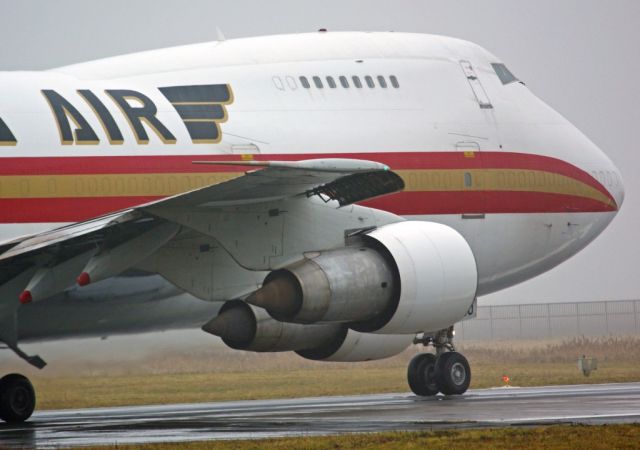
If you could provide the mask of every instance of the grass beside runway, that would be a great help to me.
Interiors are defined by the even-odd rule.
[[[377,362],[350,364],[309,362],[291,354],[263,354],[237,353],[207,350],[176,354],[165,352],[131,365],[140,372],[120,373],[123,368],[113,365],[101,371],[96,368],[78,367],[75,375],[54,372],[46,376],[42,373],[29,374],[38,394],[37,409],[55,409],[221,401],[400,392],[407,392],[406,375],[406,363],[418,350],[412,349],[394,358]],[[529,386],[640,381],[640,338],[608,338],[539,343],[486,343],[461,345],[461,350],[468,356],[472,369],[472,389],[503,386],[502,375],[510,376],[512,386]],[[587,378],[577,368],[577,357],[583,354],[599,357],[599,367]]]
[[[233,449],[242,450],[265,448],[277,450],[294,448],[311,450],[320,449],[378,449],[382,450],[441,449],[449,450],[453,448],[494,449],[498,448],[519,449],[541,448],[550,449],[636,449],[640,447],[640,425],[603,425],[599,426],[571,425],[559,425],[539,427],[428,431],[420,432],[394,432],[358,434],[320,437],[287,438],[277,439],[194,442],[181,444],[139,444],[128,446],[89,447],[95,450],[111,449],[126,450],[161,450],[178,448],[188,450],[218,449],[223,450]]]
[[[32,380],[38,394],[38,410],[55,409],[139,405],[303,397],[399,392],[408,392],[405,367],[353,368],[344,367],[319,370],[267,371],[257,372],[152,374],[138,375],[61,377],[57,378],[36,378]],[[511,366],[507,369],[487,363],[472,364],[473,375],[471,388],[481,388],[502,386],[501,376],[506,372],[511,378],[513,386],[535,386],[561,384],[598,383],[640,381],[640,365],[636,363],[617,364],[611,367],[603,366],[588,378],[579,373],[574,364],[552,363],[530,363]]]

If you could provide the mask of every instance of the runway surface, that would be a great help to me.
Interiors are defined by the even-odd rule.
[[[421,398],[408,394],[394,394],[210,403],[49,411],[36,412],[27,424],[19,425],[0,424],[0,447],[25,447],[48,448],[73,446],[151,442],[177,442],[197,440],[239,439],[397,430],[413,430],[564,423],[605,423],[640,422],[640,383],[562,386],[529,388],[503,388],[470,390],[465,396]]]

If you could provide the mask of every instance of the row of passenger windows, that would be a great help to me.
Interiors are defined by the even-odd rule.
[[[570,193],[578,194],[589,188],[579,181],[559,174],[539,171],[507,170],[496,173],[480,171],[463,173],[462,177],[457,173],[435,171],[411,172],[403,177],[405,184],[415,190],[431,190],[443,188],[459,187],[462,183],[465,187],[488,188],[494,185],[502,189],[548,187],[563,187]],[[593,175],[604,185],[614,187],[622,184],[615,173],[607,171],[594,171]]]
[[[385,89],[391,86],[397,90],[400,86],[397,77],[393,75],[388,77],[388,82],[385,76],[379,75],[375,77],[367,75],[362,78],[358,76],[340,76],[336,78],[329,76],[323,78],[319,76],[313,76],[310,78],[301,75],[298,79],[302,88],[309,89],[312,87],[312,83],[315,88],[322,89],[326,86],[331,89],[335,89],[339,85],[343,88],[347,89],[353,86],[354,88],[361,89],[366,85],[369,88],[380,88]],[[290,76],[286,76],[284,81],[279,77],[273,77],[274,86],[281,90],[285,90],[285,82],[289,89],[294,90],[298,88],[296,79]]]

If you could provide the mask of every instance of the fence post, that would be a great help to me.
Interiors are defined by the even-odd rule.
[[[548,337],[551,338],[552,336],[551,317],[550,309],[550,305],[551,304],[547,303],[547,314],[548,332]]]
[[[489,308],[490,324],[490,339],[493,340],[494,338],[494,333],[493,314],[493,306],[492,304]]]
[[[636,332],[640,330],[638,326],[638,311],[637,307],[638,303],[638,300],[635,300],[634,303],[634,312],[635,328]]]
[[[519,325],[519,338],[521,339],[523,338],[522,327],[522,313],[521,309],[522,305],[518,305],[518,309]]]
[[[576,315],[577,325],[577,335],[579,336],[581,335],[580,316],[579,309],[579,305],[576,301],[575,306]]]
[[[607,301],[605,301],[605,320],[606,330],[607,336],[609,333],[609,321],[608,306],[609,302]]]

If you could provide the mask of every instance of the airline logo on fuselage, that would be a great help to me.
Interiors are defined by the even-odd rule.
[[[0,117],[0,146],[13,146],[17,144],[17,141],[11,131],[2,119]]]
[[[211,85],[195,85],[160,87],[159,90],[174,108],[182,120],[193,143],[199,144],[220,142],[222,136],[220,125],[228,119],[226,106],[234,102],[231,87],[227,84],[213,84]],[[152,130],[164,144],[175,144],[177,140],[173,133],[157,117],[157,107],[149,97],[138,91],[126,89],[105,89],[105,93],[114,103],[129,125],[137,143],[143,145],[149,143],[148,129]],[[44,88],[41,92],[50,108],[59,133],[61,145],[97,145],[100,141],[98,134],[72,102],[54,90]],[[109,143],[113,145],[121,145],[126,141],[111,111],[91,90],[77,90],[77,94],[88,104],[98,120]],[[16,145],[17,141],[5,122],[0,119],[0,145]]]

